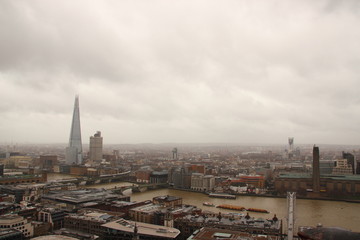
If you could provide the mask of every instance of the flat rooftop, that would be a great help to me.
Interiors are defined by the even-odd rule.
[[[96,189],[90,188],[92,189],[86,189],[70,191],[63,191],[52,193],[45,195],[42,196],[42,198],[56,201],[74,204],[79,204],[89,202],[100,201],[108,199],[121,199],[122,197],[127,198],[126,196],[122,196],[117,194],[113,194],[111,191],[100,189]]]
[[[195,215],[197,216],[190,215],[186,215],[181,219],[185,219],[190,222],[203,223],[207,223],[223,225],[235,225],[247,227],[259,228],[263,229],[263,228],[279,230],[281,229],[281,224],[282,224],[281,220],[275,221],[271,219],[255,218],[254,217],[246,218],[246,216],[234,216],[235,219],[230,219],[227,215],[223,214],[221,215],[225,217],[220,218],[213,216],[208,216],[204,218],[202,215]]]
[[[3,220],[9,220],[18,219],[22,219],[23,217],[16,214],[5,214],[0,216],[0,221]]]
[[[155,205],[151,203],[149,204],[137,207],[130,209],[133,211],[138,211],[146,213],[150,213],[162,210],[163,209],[165,209],[159,205]]]
[[[199,230],[195,231],[192,236],[187,239],[190,240],[216,240],[220,239],[235,240],[266,240],[269,238],[265,235],[258,235],[250,234],[245,232],[235,231],[225,229],[221,229],[205,227]],[[274,237],[270,239],[272,239],[277,240],[281,238],[279,237]]]
[[[16,234],[20,233],[21,234],[22,232],[18,230],[14,229],[0,229],[0,237],[3,236],[5,236],[9,234]]]
[[[66,236],[58,235],[48,235],[44,236],[37,237],[33,238],[30,239],[34,240],[78,240],[78,238],[74,238]]]
[[[118,220],[110,222],[102,225],[102,227],[107,227],[105,228],[113,229],[124,232],[133,233],[134,231],[135,225],[136,225],[138,232],[139,235],[142,235],[158,237],[171,238],[175,239],[180,233],[181,232],[177,229],[163,226],[144,223],[140,222],[136,222],[123,219]]]
[[[104,223],[108,222],[112,220],[116,220],[117,218],[116,216],[110,215],[106,213],[103,213],[95,211],[91,211],[81,214],[69,214],[68,217],[76,219],[86,220],[90,221],[94,221],[102,223]]]
[[[337,175],[327,174],[324,174],[320,175],[320,178],[332,179],[337,180],[356,181],[360,181],[360,175]],[[301,173],[281,173],[279,176],[279,178],[291,178],[295,179],[306,178],[312,178],[312,176],[311,174]]]

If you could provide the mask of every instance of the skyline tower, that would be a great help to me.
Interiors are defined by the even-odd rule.
[[[172,151],[173,155],[173,159],[177,159],[178,157],[178,151],[176,147],[175,148],[174,147]]]
[[[82,148],[81,133],[80,120],[79,99],[78,95],[76,95],[75,100],[73,114],[71,129],[68,148],[67,146],[66,151],[66,163],[71,164],[75,163],[76,164],[81,164],[82,162]]]
[[[316,147],[314,144],[313,151],[313,172],[312,176],[313,184],[313,192],[315,193],[319,193],[320,191],[320,170],[319,159],[320,161],[319,147]]]
[[[294,137],[290,137],[288,138],[289,148],[289,152],[293,152],[294,148]]]
[[[102,161],[103,155],[103,138],[100,131],[98,131],[94,134],[95,135],[90,137],[89,156],[90,161],[93,162],[99,163]]]

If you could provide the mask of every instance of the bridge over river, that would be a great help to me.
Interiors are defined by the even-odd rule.
[[[95,176],[81,176],[73,177],[62,179],[47,179],[50,181],[54,181],[64,183],[73,183],[77,185],[91,185],[105,183],[129,181],[132,182],[134,178],[130,176],[130,171],[126,172],[115,174],[111,174]]]

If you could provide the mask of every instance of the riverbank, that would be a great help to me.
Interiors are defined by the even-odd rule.
[[[337,201],[353,203],[360,203],[360,195],[359,197],[351,198],[339,198],[319,197],[311,197],[301,196],[297,195],[296,197],[297,199],[310,200],[332,201]],[[230,194],[238,196],[257,197],[259,197],[264,198],[262,197],[269,198],[279,198],[283,199],[288,197],[284,195],[260,194],[248,193],[228,193]],[[189,189],[184,189],[178,188],[168,187],[168,189],[172,189],[181,191],[192,192],[201,193],[207,195],[209,194],[206,192],[202,192]]]
[[[265,209],[270,212],[267,216],[262,213],[250,213],[250,217],[261,218],[272,218],[275,213],[278,218],[284,220],[283,224],[286,224],[287,212],[287,202],[286,198],[274,197],[265,197],[249,195],[249,196],[242,195],[237,197],[237,199],[233,199],[211,198],[206,194],[202,192],[178,190],[169,188],[165,189],[152,190],[139,193],[134,193],[130,195],[132,201],[141,201],[150,200],[155,196],[162,196],[167,195],[181,197],[183,200],[183,204],[194,205],[204,210],[218,213],[220,209],[203,205],[204,202],[210,202],[215,205],[227,204],[247,207],[248,208],[254,208]],[[315,226],[320,223],[324,226],[329,227],[339,227],[358,232],[360,232],[360,209],[356,203],[317,200],[305,199],[297,199],[295,208],[296,216],[296,226]],[[235,210],[221,209],[221,212],[228,213],[233,212]]]
[[[311,197],[296,195],[297,199],[312,200],[334,201],[343,202],[356,203],[360,203],[360,196],[355,196],[344,198],[319,197]],[[249,193],[231,193],[231,194],[239,196],[258,197],[263,198],[261,197],[268,198],[286,198],[286,195],[259,194]],[[62,179],[79,177],[75,175],[59,174],[52,173],[52,174],[48,174],[48,180],[57,180],[61,178]],[[124,185],[124,183],[128,183],[140,185],[138,186],[141,187],[141,183],[127,181],[125,182],[118,182],[106,183],[100,184],[86,185],[86,187],[93,187],[109,185]],[[167,188],[183,191],[200,193],[208,195],[207,194],[206,192],[201,192],[190,189],[185,189],[175,188],[170,186]],[[149,189],[146,191],[150,191],[155,189]],[[52,175],[53,176],[49,179],[49,175],[51,176]]]
[[[279,219],[283,219],[283,224],[286,224],[287,210],[287,202],[285,196],[262,195],[246,194],[239,194],[237,199],[229,199],[209,198],[206,193],[191,190],[168,188],[163,188],[137,193],[126,192],[131,196],[131,201],[141,201],[150,200],[155,196],[161,196],[168,195],[181,197],[184,204],[194,205],[206,211],[218,211],[217,208],[204,206],[203,202],[211,202],[215,205],[225,204],[229,204],[266,209],[270,212],[269,218],[276,214]],[[358,203],[351,203],[353,199],[341,201],[337,199],[330,201],[327,199],[324,201],[320,199],[304,199],[298,198],[296,202],[295,213],[296,211],[296,228],[299,226],[315,226],[319,223],[327,227],[339,227],[351,230],[355,232],[360,232],[360,209]],[[119,182],[115,183],[108,183],[88,186],[88,187],[101,188],[106,189],[130,185],[128,182]],[[57,180],[75,177],[71,175],[55,174],[50,174],[50,180]],[[263,214],[251,213],[251,216],[262,218],[267,217]],[[223,212],[231,212],[233,211],[224,209]]]

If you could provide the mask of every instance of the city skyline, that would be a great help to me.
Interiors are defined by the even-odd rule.
[[[5,90],[0,96],[0,107],[2,111],[0,143],[66,143],[71,125],[73,98],[78,93],[80,98],[82,136],[87,139],[97,131],[101,131],[105,144],[169,143],[198,143],[287,144],[288,137],[294,137],[294,144],[337,144],[360,145],[360,96],[357,91],[360,87],[359,75],[360,47],[360,14],[360,3],[356,1],[305,1],[297,2],[267,1],[243,1],[221,2],[213,1],[174,2],[170,1],[144,2],[92,2],[79,1],[75,3],[38,1],[22,2],[4,1],[0,3],[1,36],[0,51],[0,87]]]

